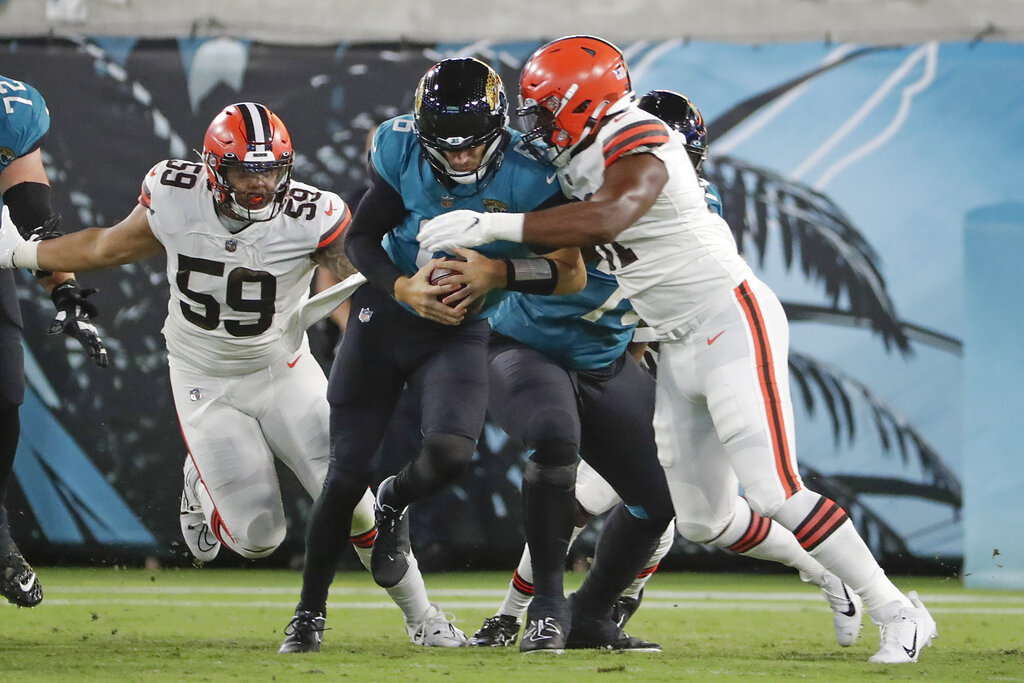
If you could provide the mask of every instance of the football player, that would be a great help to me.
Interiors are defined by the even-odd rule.
[[[286,523],[274,461],[276,457],[292,470],[308,493],[315,498],[323,486],[329,458],[329,414],[324,373],[312,357],[304,334],[297,350],[282,341],[280,319],[292,314],[307,298],[313,270],[319,263],[342,278],[354,272],[343,251],[341,238],[352,219],[348,206],[335,194],[292,179],[293,145],[283,121],[264,105],[246,101],[226,107],[210,122],[199,161],[171,159],[158,163],[145,175],[137,205],[126,218],[112,228],[93,228],[43,242],[26,242],[4,227],[3,266],[88,271],[132,262],[165,252],[170,296],[164,329],[173,397],[187,451],[180,522],[186,543],[198,561],[212,561],[222,545],[246,558],[264,558],[284,540]],[[466,638],[428,598],[415,562],[412,558],[405,580],[387,591],[403,611],[409,637],[420,645],[459,646]],[[365,486],[346,535],[367,567],[375,535],[371,494]]]
[[[41,143],[50,126],[49,113],[42,95],[32,85],[0,75],[0,96],[5,106],[0,111],[0,209],[6,208],[14,225],[23,236],[36,240],[59,236],[60,216],[53,211],[51,189],[42,160]],[[19,407],[24,398],[24,369],[21,336],[22,322],[13,272],[2,272],[0,276],[0,593],[10,602],[21,607],[33,607],[43,600],[42,585],[10,536],[7,511],[4,505],[20,433]],[[58,311],[49,333],[64,333],[76,338],[97,366],[107,367],[107,352],[92,322],[97,314],[97,307],[86,299],[94,290],[80,289],[72,273],[36,271],[36,276],[50,295]]]
[[[616,384],[593,372],[579,371],[579,364],[591,364],[599,349],[607,349],[606,359],[622,356],[626,341],[641,339],[650,328],[637,327],[637,317],[613,277],[601,271],[595,262],[589,261],[587,288],[580,294],[555,300],[525,300],[529,295],[515,295],[504,302],[490,321],[496,332],[519,338],[545,352],[547,358],[567,358],[563,363],[579,387],[602,385],[606,398],[629,391],[624,400],[647,407],[643,411],[615,409],[614,429],[604,431],[599,439],[583,440],[599,452],[623,447],[628,452],[643,453],[642,443],[654,450],[653,417],[655,398],[654,379],[646,373],[628,375],[638,386]],[[800,547],[790,532],[779,525],[751,513],[752,528],[760,530],[727,548],[748,556],[775,560],[797,568],[802,578],[819,586],[831,606],[837,640],[843,647],[855,643],[861,627],[860,599]],[[515,643],[522,617],[534,593],[530,550],[527,546],[497,615],[489,617],[469,641],[472,646],[506,646]],[[641,97],[638,107],[657,116],[685,138],[685,147],[697,172],[707,155],[707,135],[700,112],[684,95],[657,89]],[[576,475],[576,518],[570,544],[590,519],[607,511],[621,501],[615,490],[589,463],[585,450]],[[671,547],[676,529],[670,525],[662,536],[655,551],[644,568],[617,600],[613,621],[621,628],[640,606],[644,586]],[[709,209],[721,215],[721,200],[714,185],[698,175]],[[595,422],[594,408],[584,403],[591,395],[580,391],[581,409],[579,421],[585,432]],[[616,644],[623,649],[639,649],[643,644],[624,636]],[[629,436],[629,442],[616,444],[615,435]],[[558,334],[537,334],[537,330],[559,330]],[[629,352],[637,356],[640,350],[631,348]],[[492,387],[502,380],[492,378]],[[627,420],[636,414],[637,422]]]
[[[437,258],[443,255],[421,249],[415,237],[422,221],[455,209],[501,212],[532,210],[561,197],[550,171],[521,148],[519,134],[507,128],[507,102],[500,78],[489,66],[475,59],[449,59],[430,67],[416,89],[414,114],[396,117],[378,126],[371,148],[368,171],[371,185],[361,201],[346,238],[346,249],[352,262],[369,281],[352,296],[350,316],[332,368],[328,395],[331,405],[331,461],[325,486],[313,509],[307,533],[305,571],[297,613],[322,614],[337,562],[338,540],[334,529],[347,524],[372,475],[371,464],[402,391],[407,386],[419,396],[422,444],[414,459],[378,486],[376,504],[378,534],[372,557],[372,573],[381,586],[394,585],[407,572],[408,536],[407,505],[447,486],[469,463],[483,425],[487,400],[487,310],[507,289],[547,294],[571,293],[583,287],[585,272],[578,249],[558,250],[540,259],[521,245],[495,245],[478,251],[458,250],[459,261]],[[437,285],[430,284],[430,274],[441,265],[458,272]]]
[[[627,66],[620,50],[606,41],[592,36],[568,36],[545,45],[529,58],[520,77],[521,114],[532,120],[525,138],[557,171],[564,194],[582,201],[527,214],[447,214],[424,225],[419,236],[428,250],[475,246],[497,240],[561,247],[595,245],[640,316],[655,330],[660,346],[654,425],[660,459],[666,473],[680,533],[690,540],[729,547],[759,532],[754,515],[773,520],[789,530],[810,555],[859,594],[873,620],[881,625],[881,646],[870,661],[889,663],[914,662],[936,634],[936,624],[914,591],[906,596],[886,577],[846,513],[835,502],[805,487],[797,471],[793,417],[788,374],[788,322],[779,300],[742,259],[726,222],[709,208],[681,137],[635,104]],[[742,485],[750,509],[741,506],[736,484]]]

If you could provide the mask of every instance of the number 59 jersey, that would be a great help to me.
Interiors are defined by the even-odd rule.
[[[221,222],[207,186],[205,169],[198,163],[169,159],[154,166],[144,180],[139,201],[148,211],[149,226],[166,251],[170,298],[163,333],[167,343],[169,366],[216,376],[236,376],[266,368],[289,353],[281,341],[278,317],[295,310],[308,296],[314,265],[311,254],[341,238],[352,217],[349,208],[337,195],[293,180],[282,211],[270,221],[254,222],[234,234]]]

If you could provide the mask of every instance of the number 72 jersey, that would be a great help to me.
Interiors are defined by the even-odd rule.
[[[143,182],[139,203],[147,209],[150,228],[166,251],[170,298],[163,333],[166,340],[170,366],[217,376],[243,375],[269,366],[290,353],[280,342],[279,317],[293,311],[308,297],[311,278],[316,265],[310,258],[315,251],[341,239],[352,217],[349,209],[339,196],[293,180],[282,211],[272,220],[253,223],[232,234],[218,216],[202,164],[179,160],[166,160],[153,167]]]

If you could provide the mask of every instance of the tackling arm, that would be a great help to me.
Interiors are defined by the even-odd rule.
[[[618,159],[606,169],[603,184],[587,201],[572,203],[538,212],[525,213],[522,242],[547,246],[591,246],[610,242],[649,210],[669,177],[663,162],[651,154],[633,154]]]
[[[419,242],[427,249],[433,251],[449,250],[454,247],[471,247],[499,240],[505,240],[549,247],[572,247],[591,246],[611,242],[651,208],[668,179],[668,172],[662,161],[653,155],[642,153],[619,158],[606,170],[603,184],[588,200],[524,214],[490,214],[467,211],[453,211],[428,221],[419,231]]]

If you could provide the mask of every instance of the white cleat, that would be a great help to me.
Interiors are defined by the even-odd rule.
[[[893,664],[917,662],[921,649],[930,645],[932,640],[937,634],[936,623],[920,600],[916,590],[907,594],[913,606],[901,608],[895,617],[880,625],[881,641],[880,649],[868,660],[871,662]]]
[[[454,616],[441,610],[440,606],[432,602],[418,623],[407,624],[408,635],[413,644],[431,647],[445,647],[449,648],[467,646],[467,635],[453,624]]]
[[[862,627],[862,619],[863,611],[861,598],[836,576],[826,572],[823,583],[819,587],[825,597],[828,601],[833,613],[833,622],[837,643],[843,647],[849,647],[857,641]]]
[[[207,523],[197,491],[200,480],[199,473],[195,468],[191,457],[187,457],[183,468],[184,482],[180,510],[180,525],[183,537],[189,549],[197,561],[204,562],[212,561],[217,555],[220,549],[221,545],[212,532]]]

